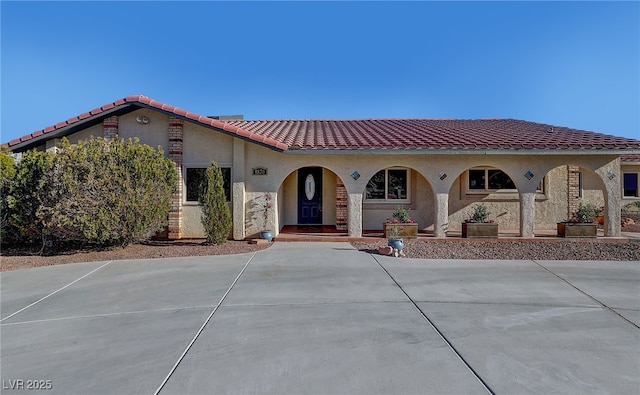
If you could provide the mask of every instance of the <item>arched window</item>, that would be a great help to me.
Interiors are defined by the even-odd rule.
[[[369,181],[366,186],[365,201],[378,202],[408,203],[410,200],[410,191],[409,170],[405,168],[388,168],[378,171]]]

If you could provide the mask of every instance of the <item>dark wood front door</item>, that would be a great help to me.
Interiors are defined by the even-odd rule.
[[[322,224],[322,167],[306,167],[298,170],[298,224]]]

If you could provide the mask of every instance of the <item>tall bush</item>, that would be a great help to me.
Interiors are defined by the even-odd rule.
[[[199,200],[202,206],[201,220],[206,236],[208,243],[220,244],[224,244],[227,240],[232,227],[231,214],[227,203],[223,185],[223,175],[217,163],[214,160],[206,170],[206,174],[201,186]]]
[[[0,241],[5,242],[11,233],[9,221],[8,196],[11,184],[16,173],[15,160],[11,155],[10,151],[4,148],[0,150]]]
[[[41,241],[45,235],[44,226],[38,215],[38,211],[45,198],[45,187],[44,182],[45,176],[51,172],[52,168],[54,155],[48,152],[31,150],[24,153],[16,166],[14,178],[10,183],[7,198],[9,228],[15,231],[14,235],[21,243],[31,243]]]
[[[54,159],[52,168],[43,182],[45,195],[37,214],[43,223],[45,233],[56,239],[89,243],[104,246],[120,245],[125,246],[148,238],[166,226],[171,205],[171,195],[174,191],[177,177],[174,163],[164,157],[163,151],[140,143],[138,139],[113,139],[93,138],[72,146],[64,138]]]

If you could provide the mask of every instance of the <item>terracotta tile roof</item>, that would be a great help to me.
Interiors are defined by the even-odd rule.
[[[131,95],[78,115],[67,120],[34,132],[17,139],[12,140],[7,144],[12,149],[21,144],[27,146],[36,138],[47,139],[49,133],[52,138],[70,134],[74,131],[74,127],[81,127],[83,123],[93,118],[100,119],[113,114],[119,114],[133,111],[139,108],[151,108],[205,126],[214,128],[224,132],[280,150],[286,150],[288,146],[265,136],[241,129],[227,123],[181,109],[177,107],[160,102],[143,95]]]
[[[621,155],[621,162],[626,163],[640,163],[640,154],[636,155]]]
[[[505,149],[509,150],[530,149],[640,149],[640,141],[636,140],[568,128],[511,119],[491,119],[469,120],[443,119],[368,119],[366,120],[284,120],[262,121],[229,121],[233,126],[265,136],[284,143],[292,150],[353,149],[436,149]]]
[[[568,128],[511,119],[458,120],[454,119],[376,119],[354,120],[281,120],[247,121],[241,120],[221,121],[187,111],[152,99],[142,95],[132,95],[113,102],[11,141],[7,144],[10,148],[22,150],[40,144],[45,140],[70,134],[113,114],[120,115],[141,108],[149,108],[281,151],[290,150],[409,150],[417,149],[434,150],[485,150],[489,149],[512,150],[544,150],[567,149],[608,150],[640,150],[640,141],[636,140]]]

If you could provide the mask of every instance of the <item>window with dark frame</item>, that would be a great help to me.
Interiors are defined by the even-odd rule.
[[[623,197],[640,197],[638,185],[639,184],[638,180],[639,176],[638,173],[623,173]]]
[[[469,189],[476,190],[485,190],[486,188],[485,178],[486,174],[486,169],[480,170],[468,170],[469,178]]]
[[[487,169],[488,178],[488,189],[494,190],[509,189],[516,189],[515,185],[508,175],[501,170],[495,169]]]
[[[506,173],[499,169],[485,168],[469,169],[467,173],[468,179],[468,191],[475,193],[499,191],[513,191],[517,190],[515,183],[513,181]],[[544,183],[541,179],[536,190],[543,193]]]
[[[581,199],[583,198],[583,173],[584,172],[580,171],[578,173],[578,198]]]
[[[200,185],[205,179],[206,168],[190,167],[186,169],[186,178],[185,182],[186,188],[186,202],[197,202],[200,194]],[[231,167],[220,167],[223,177],[223,188],[225,193],[226,201],[229,202],[231,195]]]
[[[402,200],[408,200],[408,170],[391,168],[378,171],[367,183],[365,195],[365,200],[389,201]]]

